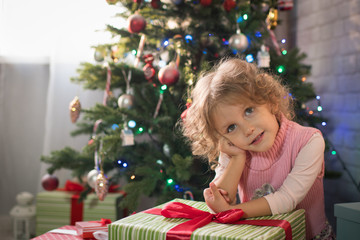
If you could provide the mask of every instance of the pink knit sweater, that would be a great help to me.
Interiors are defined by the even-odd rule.
[[[274,144],[271,149],[266,152],[259,153],[253,152],[248,153],[248,155],[243,173],[239,183],[239,195],[242,202],[250,201],[256,189],[260,188],[263,184],[268,183],[272,185],[276,192],[282,186],[284,181],[294,167],[295,161],[300,151],[308,142],[311,137],[316,133],[321,131],[308,127],[304,127],[294,122],[288,120],[284,117],[282,117],[281,125]],[[326,219],[324,209],[323,178],[323,171],[324,165],[322,165],[322,170],[318,175],[305,197],[296,205],[295,209],[306,209],[306,225],[307,239],[310,239],[320,233],[325,226]],[[323,154],[322,161],[323,163]]]

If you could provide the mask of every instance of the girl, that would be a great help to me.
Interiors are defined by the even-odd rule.
[[[332,239],[333,232],[325,217],[323,186],[324,162],[324,140],[319,130],[313,128],[301,126],[291,120],[294,115],[292,107],[292,100],[287,89],[271,76],[258,70],[254,65],[239,59],[228,59],[215,66],[213,70],[201,76],[191,94],[192,104],[188,109],[183,122],[183,133],[191,142],[194,155],[200,155],[208,158],[210,164],[217,174],[208,188],[204,190],[204,197],[209,208],[215,212],[219,212],[238,207],[244,211],[244,218],[284,213],[297,209],[306,209],[306,233],[307,239],[317,238]],[[237,193],[242,203],[236,203]]]

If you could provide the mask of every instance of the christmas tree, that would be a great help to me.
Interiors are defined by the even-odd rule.
[[[160,203],[189,194],[197,200],[203,200],[202,191],[214,177],[205,159],[200,159],[192,155],[190,148],[176,124],[192,100],[186,97],[201,72],[210,68],[223,57],[238,57],[253,63],[278,76],[289,86],[296,104],[297,122],[313,126],[321,122],[321,118],[307,109],[304,104],[316,97],[312,85],[304,81],[310,72],[310,67],[303,64],[304,56],[297,48],[286,50],[280,48],[273,31],[279,22],[278,11],[291,10],[293,1],[269,1],[253,0],[249,1],[221,0],[157,0],[145,1],[107,0],[108,4],[119,8],[118,17],[127,19],[128,25],[121,29],[108,25],[105,29],[121,39],[115,44],[105,44],[94,47],[96,63],[82,63],[78,70],[78,75],[71,80],[87,89],[101,89],[105,91],[103,102],[96,105],[89,109],[81,109],[79,99],[74,99],[70,107],[72,121],[76,122],[81,111],[82,120],[77,123],[77,130],[72,135],[85,134],[89,135],[89,142],[80,152],[69,147],[52,152],[50,156],[43,156],[41,160],[51,165],[48,169],[49,174],[60,168],[69,168],[80,181],[87,175],[85,194],[91,192],[94,187],[100,199],[106,197],[107,187],[118,182],[121,177],[127,181],[122,188],[128,194],[122,202],[123,206],[135,211],[141,195],[156,197]]]

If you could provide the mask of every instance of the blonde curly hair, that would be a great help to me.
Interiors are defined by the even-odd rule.
[[[273,76],[263,72],[254,65],[240,59],[234,58],[231,58],[222,60],[209,71],[202,73],[194,88],[191,92],[190,98],[193,102],[187,111],[186,117],[181,125],[183,134],[190,142],[193,154],[207,158],[212,169],[216,167],[218,163],[217,159],[219,154],[218,145],[219,136],[214,128],[212,118],[212,114],[219,103],[233,105],[239,103],[250,102],[258,105],[269,104],[272,113],[276,116],[279,122],[282,115],[291,120],[294,116],[292,99],[289,95],[288,88],[281,84],[279,80]]]

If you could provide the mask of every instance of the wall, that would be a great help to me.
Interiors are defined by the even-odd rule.
[[[339,202],[345,202],[360,201],[360,145],[357,145],[360,141],[360,59],[360,0],[323,0],[319,1],[303,0],[295,3],[294,15],[292,20],[296,23],[296,45],[308,55],[306,62],[312,66],[312,75],[306,80],[313,83],[317,94],[320,95],[323,109],[322,114],[329,120],[325,132],[334,146],[337,154],[326,159],[326,166],[328,170],[340,171],[343,175],[338,179],[325,179],[325,185],[327,208],[328,212],[333,213],[333,204]],[[358,186],[355,185],[341,163],[340,159],[344,161],[345,166],[353,177]]]

